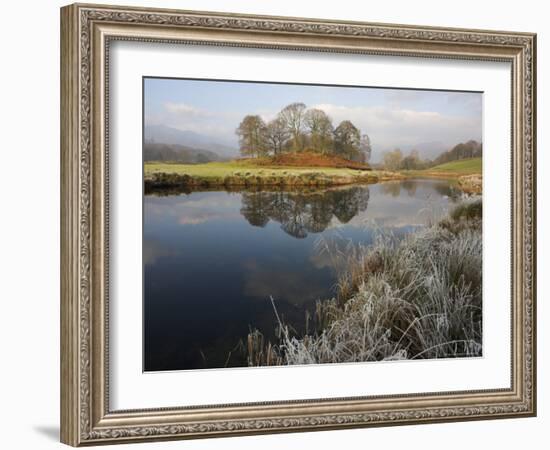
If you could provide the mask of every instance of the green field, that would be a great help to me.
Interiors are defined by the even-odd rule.
[[[170,184],[207,185],[211,186],[222,185],[337,185],[359,183],[371,183],[384,180],[403,178],[399,174],[385,171],[357,170],[346,168],[320,167],[308,167],[257,165],[248,161],[235,160],[223,162],[213,162],[202,164],[152,163],[145,163],[144,167],[146,184],[154,185],[161,184]]]
[[[405,176],[415,178],[420,177],[428,177],[454,179],[468,175],[482,175],[482,158],[468,158],[470,159],[457,160],[421,170],[404,170],[400,172]]]
[[[358,174],[360,171],[344,168],[316,167],[273,166],[265,165],[259,166],[246,161],[233,160],[225,162],[213,162],[202,164],[155,163],[145,163],[145,174],[162,173],[187,174],[187,175],[211,178],[239,175],[265,176],[270,174],[275,175],[298,175],[306,173],[321,173],[327,175],[341,175],[345,176]],[[368,171],[371,173],[377,173],[374,171]]]
[[[482,158],[471,158],[451,162],[432,167],[433,168],[428,169],[429,172],[446,172],[455,174],[459,175],[480,174],[482,173]]]
[[[467,175],[477,174],[481,175],[482,158],[473,158],[446,163],[424,170],[415,170],[399,172],[391,172],[379,170],[357,170],[349,168],[333,167],[312,167],[272,165],[248,160],[237,160],[199,164],[183,164],[179,163],[151,162],[145,163],[144,168],[145,181],[146,187],[159,188],[182,186],[209,188],[220,186],[329,186],[368,183],[399,179],[406,177],[424,177],[457,178]]]

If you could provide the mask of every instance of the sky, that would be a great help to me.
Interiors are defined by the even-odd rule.
[[[273,119],[280,110],[290,103],[297,102],[305,103],[308,108],[318,108],[323,110],[332,118],[335,128],[341,120],[350,120],[365,134],[369,135],[373,148],[373,160],[385,151],[400,148],[406,152],[417,146],[421,154],[431,146],[441,146],[446,150],[457,144],[472,139],[482,141],[482,94],[469,92],[335,86],[325,86],[245,82],[175,79],[144,78],[144,125],[162,125],[177,129],[199,133],[212,139],[212,141],[238,148],[238,140],[235,131],[242,119],[248,114],[259,115],[266,121]]]

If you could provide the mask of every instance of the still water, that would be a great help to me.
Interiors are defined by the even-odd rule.
[[[299,331],[304,327],[306,310],[313,311],[316,300],[333,297],[337,273],[323,243],[371,243],[375,233],[387,231],[399,236],[419,228],[443,215],[449,208],[458,193],[447,180],[406,180],[379,184],[298,192],[194,192],[186,194],[146,195],[144,201],[143,263],[144,267],[144,370],[149,371],[211,368],[245,366],[246,361],[239,347],[251,329],[257,328],[269,338],[275,329],[276,319],[270,297],[272,297],[283,320]]]

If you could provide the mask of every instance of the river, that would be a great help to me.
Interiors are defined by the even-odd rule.
[[[450,181],[431,180],[407,180],[331,189],[287,192],[249,191],[236,192],[216,191],[144,196],[143,260],[144,271],[144,371],[196,369],[246,366],[246,361],[238,346],[255,327],[270,338],[276,325],[276,318],[270,298],[274,301],[279,315],[299,332],[304,332],[306,310],[313,311],[316,300],[333,297],[337,275],[334,254],[326,248],[345,250],[346,245],[369,244],[376,233],[385,232],[400,236],[422,227],[446,213],[458,194]]]

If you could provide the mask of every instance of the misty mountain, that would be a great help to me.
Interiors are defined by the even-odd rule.
[[[180,145],[146,142],[143,147],[143,157],[144,161],[165,161],[185,163],[189,164],[202,163],[213,161],[217,161],[221,159],[219,155],[211,151],[193,148]]]
[[[182,130],[162,125],[146,125],[144,131],[144,138],[146,143],[160,143],[172,145],[177,145],[195,149],[202,149],[214,152],[220,156],[229,157],[234,157],[238,155],[238,149],[228,144],[217,141],[208,136],[189,130]]]

